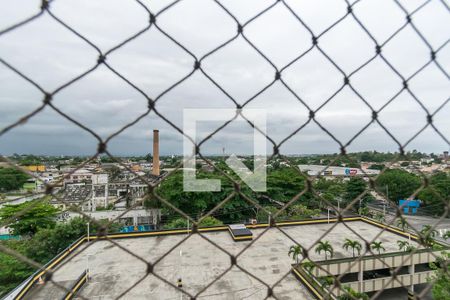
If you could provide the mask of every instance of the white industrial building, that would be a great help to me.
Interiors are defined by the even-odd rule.
[[[378,170],[367,169],[355,168],[346,167],[330,166],[328,167],[323,165],[297,165],[302,172],[306,172],[308,175],[313,176],[364,176],[377,175],[381,172]]]

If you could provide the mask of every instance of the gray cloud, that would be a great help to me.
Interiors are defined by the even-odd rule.
[[[52,91],[96,64],[98,54],[96,50],[45,14],[32,22],[0,37],[0,57],[34,80],[46,90]],[[147,110],[147,99],[105,67],[100,65],[95,71],[58,93],[54,98],[54,105],[104,138],[118,131]],[[151,97],[154,98],[192,71],[195,59],[154,28],[107,56],[108,63]],[[148,14],[134,1],[56,1],[51,2],[51,11],[105,52],[147,26]],[[0,153],[77,154],[94,154],[97,142],[94,137],[56,113],[50,107],[23,124],[0,137]],[[157,24],[199,58],[234,36],[237,29],[236,22],[213,1],[184,0],[158,17]],[[202,68],[238,103],[244,103],[273,81],[276,70],[240,36],[231,43],[202,61]],[[244,30],[245,36],[280,69],[291,62],[301,53],[311,47],[311,35],[280,2],[274,8],[252,22]],[[343,75],[315,48],[282,72],[282,78],[309,108],[317,109],[343,85]],[[234,108],[234,103],[198,70],[192,76],[159,99],[156,107],[160,113],[181,128],[184,108]],[[345,73],[350,73],[375,55],[375,44],[350,15],[319,38],[319,45]],[[308,120],[309,110],[279,81],[251,101],[247,107],[268,109],[267,131],[278,144]],[[352,89],[346,87],[316,114],[316,119],[344,144],[371,120],[371,110]],[[162,154],[182,153],[182,135],[152,112],[133,127],[126,130],[110,142],[109,149],[117,155],[150,153],[152,128],[160,128]],[[41,92],[0,63],[0,128],[4,128],[40,105],[43,97]],[[353,87],[375,109],[379,109],[403,88],[402,80],[379,56],[349,78]],[[379,119],[401,143],[405,143],[425,125],[427,113],[406,90],[381,111]],[[356,4],[352,10],[380,45],[405,23],[405,14],[393,1],[365,0]],[[382,55],[405,77],[410,76],[430,59],[430,49],[408,25],[404,30],[383,47]],[[435,64],[431,63],[409,81],[409,88],[431,114],[447,100],[450,89],[450,81]],[[286,1],[316,36],[348,12],[345,1]],[[449,19],[447,10],[440,1],[432,1],[413,16],[413,22],[435,50],[448,40]],[[339,152],[339,144],[312,122],[281,146],[283,154]],[[230,153],[250,153],[252,130],[243,122],[235,122],[204,144],[204,153],[221,153],[223,147]],[[398,147],[379,125],[373,124],[348,147],[350,151],[372,150],[395,151]],[[39,11],[40,1],[29,1],[26,5],[10,2],[0,13],[0,28],[5,28]],[[273,1],[248,1],[229,0],[221,2],[243,24]],[[440,152],[449,148],[448,144],[431,129],[427,129],[407,147],[421,151]],[[435,126],[450,140],[450,104],[434,115]],[[449,73],[450,49],[447,45],[437,54],[437,61]],[[155,13],[168,4],[166,0],[144,3]],[[412,11],[424,1],[401,1],[407,10]],[[204,137],[221,124],[200,125]]]

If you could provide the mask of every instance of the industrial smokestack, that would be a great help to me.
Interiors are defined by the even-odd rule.
[[[160,175],[160,169],[159,150],[159,130],[155,130],[157,129],[153,130],[153,161],[152,174],[158,176]]]

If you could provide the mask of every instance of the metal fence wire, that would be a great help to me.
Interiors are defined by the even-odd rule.
[[[93,66],[53,90],[48,89],[6,60],[0,57],[1,64],[19,76],[42,93],[42,102],[39,107],[1,130],[0,137],[14,130],[46,109],[52,110],[94,137],[99,144],[96,153],[72,170],[70,174],[82,168],[102,155],[106,155],[131,172],[148,186],[147,198],[158,199],[162,205],[177,212],[180,216],[188,219],[193,224],[192,231],[153,262],[138,255],[107,235],[109,226],[120,217],[106,225],[98,224],[102,228],[97,235],[103,239],[97,239],[46,274],[45,284],[51,283],[68,292],[68,288],[53,280],[51,274],[100,240],[106,240],[144,263],[147,267],[147,273],[120,294],[117,298],[127,297],[128,293],[148,276],[152,275],[190,299],[204,297],[206,290],[223,277],[233,268],[237,268],[264,286],[267,291],[265,299],[281,299],[275,289],[292,271],[286,271],[277,282],[269,284],[239,264],[241,256],[270,230],[275,230],[303,248],[300,263],[311,262],[315,268],[331,275],[321,264],[310,258],[314,246],[340,224],[364,241],[363,253],[352,261],[352,265],[358,265],[366,255],[374,255],[377,261],[386,264],[370,247],[389,227],[381,228],[375,238],[370,240],[343,221],[343,214],[350,211],[366,194],[375,189],[375,177],[369,177],[369,188],[340,211],[313,188],[313,182],[318,176],[307,175],[299,170],[297,166],[292,166],[306,181],[305,187],[272,216],[268,226],[236,255],[231,253],[204,233],[198,230],[198,224],[206,217],[211,215],[237,195],[258,209],[265,210],[258,202],[241,191],[242,181],[232,177],[220,169],[202,154],[202,146],[238,116],[246,117],[241,111],[273,85],[278,82],[309,111],[308,120],[278,144],[266,134],[267,141],[274,147],[269,159],[283,159],[290,166],[290,160],[279,150],[282,145],[300,132],[309,124],[317,124],[324,135],[328,136],[338,144],[340,155],[324,167],[324,171],[340,158],[353,159],[346,154],[348,146],[372,124],[378,124],[398,147],[399,155],[381,171],[379,176],[400,159],[405,160],[405,149],[423,131],[430,128],[450,147],[450,142],[440,129],[434,125],[434,117],[450,102],[449,97],[434,111],[428,110],[426,99],[422,99],[413,92],[408,83],[432,64],[449,80],[449,75],[439,60],[439,56],[448,46],[448,41],[435,48],[415,24],[413,17],[433,2],[437,3],[445,14],[449,14],[449,5],[444,1],[425,1],[413,10],[407,10],[400,1],[392,1],[404,15],[403,25],[392,29],[392,34],[384,40],[377,39],[365,25],[365,21],[358,16],[357,7],[363,1],[345,1],[348,11],[337,20],[330,20],[331,25],[321,32],[314,32],[302,16],[302,12],[294,10],[287,1],[275,1],[243,23],[228,9],[226,1],[212,1],[235,22],[235,35],[202,56],[198,56],[169,33],[158,21],[160,17],[178,5],[182,0],[171,2],[158,11],[151,11],[143,1],[134,0],[148,16],[148,22],[138,31],[107,51],[103,51],[92,41],[67,23],[52,11],[53,1],[43,0],[38,13],[0,31],[0,39],[21,27],[32,26],[34,22],[45,15],[51,18],[69,31],[68,33],[80,39],[97,52],[97,61]],[[195,74],[200,74],[220,90],[236,109],[236,116],[222,125],[200,142],[192,141],[195,145],[196,154],[234,183],[234,191],[213,209],[197,220],[172,204],[158,193],[156,188],[160,181],[156,182],[137,174],[108,150],[108,142],[149,115],[153,113],[182,135],[184,131],[158,110],[160,103],[164,102],[167,94]],[[54,105],[54,96],[68,88],[100,67],[104,66],[148,101],[148,109],[137,118],[106,138],[101,138],[99,134]],[[156,97],[152,97],[108,62],[108,57],[151,29],[158,31],[170,40],[173,47],[180,49],[192,58],[192,69],[184,76],[173,83]],[[236,99],[203,68],[202,62],[208,57],[214,56],[221,49],[235,42],[240,37],[272,68],[273,80],[248,99]],[[230,266],[195,293],[190,292],[158,273],[156,266],[175,249],[194,235],[199,237],[230,257]],[[299,25],[309,32],[311,41],[306,50],[286,65],[278,65],[246,35],[246,27],[276,7],[283,7]],[[328,91],[331,96],[314,110],[284,79],[282,74],[313,51],[318,51],[342,77],[342,83],[336,91]],[[307,192],[311,192],[325,205],[336,210],[338,220],[319,236],[313,246],[308,247],[289,235],[288,231],[273,221]],[[344,20],[353,22],[362,29],[372,42],[373,50],[370,58],[351,72],[346,72],[321,46],[322,37],[333,30]],[[355,131],[353,137],[347,141],[339,140],[317,117],[318,112],[340,94],[344,88],[349,88],[370,111],[371,119],[365,126]],[[363,70],[378,57],[396,74],[403,87],[385,101],[381,108],[375,109],[352,83],[352,77]],[[422,120],[423,126],[404,144],[380,121],[380,114],[403,93],[410,95],[426,114],[426,119]],[[410,28],[429,50],[429,60],[409,76],[403,75],[383,53],[384,48],[394,41],[400,33]],[[413,249],[405,258],[400,266],[394,270],[382,289],[372,295],[375,300],[392,281],[399,281],[399,271],[419,249]],[[40,264],[1,244],[0,250],[36,268],[42,268]],[[68,204],[63,195],[54,191],[55,184],[45,183],[45,194],[62,204]],[[435,192],[445,207],[439,220],[432,224],[432,230],[449,215],[449,199],[444,199],[439,193]],[[411,196],[415,196],[429,185],[428,175],[416,170],[421,174],[422,184]],[[80,213],[94,224],[99,223],[74,205],[67,205],[68,209]],[[418,237],[417,241],[426,247],[427,237],[413,227],[409,226]],[[23,171],[37,179],[36,175],[26,170],[7,158],[3,157],[10,166]],[[416,294],[416,298],[424,298],[432,286],[432,281],[424,290]],[[401,218],[401,208],[384,196],[396,210],[397,216]],[[182,163],[161,180],[164,181],[182,167]],[[333,285],[341,288],[341,275],[336,277]],[[1,226],[7,225],[10,220],[1,220]],[[123,212],[121,216],[135,207],[131,206]],[[394,218],[385,225],[395,225]],[[248,120],[249,124],[254,127],[253,123]],[[5,1],[2,6],[9,4]]]

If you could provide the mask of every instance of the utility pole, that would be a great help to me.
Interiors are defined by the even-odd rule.
[[[90,239],[90,224],[91,223],[87,222],[87,240],[89,243]]]
[[[328,214],[327,213],[328,225],[330,222],[330,209],[328,206],[327,210]]]
[[[387,202],[389,198],[388,197],[388,185],[386,185],[386,198],[383,202],[383,212],[385,220],[386,220],[386,202]]]
[[[386,197],[388,201],[389,199],[389,192],[388,185],[386,185]]]

